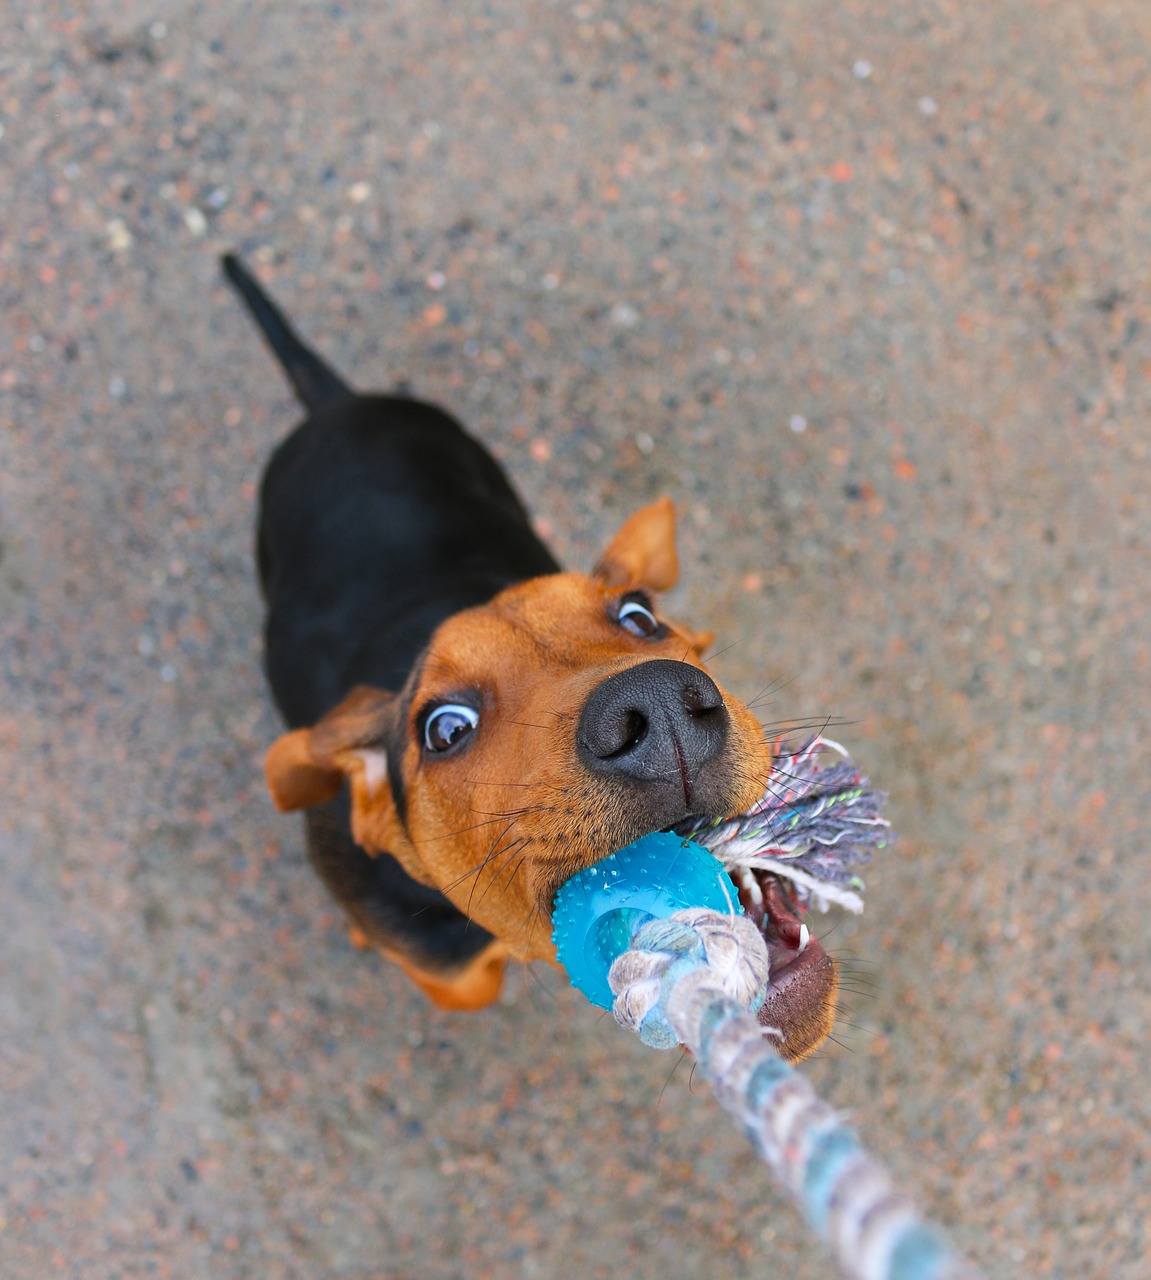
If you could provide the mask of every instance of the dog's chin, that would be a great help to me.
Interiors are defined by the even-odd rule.
[[[645,836],[656,833],[672,833],[687,822],[698,820],[715,821],[722,820],[738,810],[738,801],[725,794],[718,802],[704,810],[693,804],[690,808],[680,800],[679,804],[662,804],[656,815],[650,810],[629,813],[624,809],[615,816],[604,844],[573,851],[569,848],[560,859],[537,860],[533,868],[536,901],[540,912],[550,921],[553,912],[556,894],[568,879]]]

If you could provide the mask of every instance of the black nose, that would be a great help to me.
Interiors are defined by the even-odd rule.
[[[722,753],[727,741],[729,716],[719,689],[706,673],[685,663],[663,659],[644,662],[606,680],[595,689],[582,711],[578,732],[579,749],[586,766],[597,774],[665,786],[681,792],[685,808],[691,808],[693,788],[699,771]]]

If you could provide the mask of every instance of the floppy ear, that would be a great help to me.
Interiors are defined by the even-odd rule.
[[[312,729],[300,729],[285,734],[274,742],[265,757],[265,777],[277,810],[284,812],[312,807],[323,803],[335,796],[343,783],[343,774],[339,769],[326,768],[315,760],[310,749]]]
[[[678,581],[679,567],[675,543],[675,509],[671,499],[665,496],[629,517],[612,540],[593,571],[593,575],[609,587],[642,587],[658,592],[669,590]]]
[[[396,695],[360,685],[311,729],[297,729],[282,736],[271,746],[264,761],[268,786],[278,810],[285,811],[317,806],[336,796],[347,776],[353,778],[353,788],[371,802],[387,782],[387,756],[382,741],[391,728]]]

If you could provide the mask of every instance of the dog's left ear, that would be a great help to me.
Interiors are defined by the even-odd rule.
[[[679,565],[675,542],[675,509],[671,499],[665,496],[629,517],[612,540],[593,571],[593,575],[609,587],[640,587],[657,592],[669,590],[678,581]]]
[[[618,531],[593,571],[593,575],[609,588],[643,588],[655,592],[669,591],[676,583],[680,574],[675,538],[675,508],[671,499],[665,496],[631,516]],[[673,630],[687,640],[700,658],[714,640],[714,632],[696,632],[675,624]]]
[[[282,812],[321,805],[336,795],[347,776],[371,799],[387,782],[387,756],[383,743],[390,734],[396,695],[360,685],[312,728],[295,730],[280,737],[270,748],[265,759],[265,773],[274,803]]]

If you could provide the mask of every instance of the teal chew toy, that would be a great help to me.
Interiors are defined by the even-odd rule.
[[[553,937],[558,959],[576,988],[598,1007],[611,1009],[614,998],[607,978],[614,960],[630,948],[633,936],[643,924],[691,907],[703,907],[729,914],[743,914],[732,881],[716,857],[696,843],[681,836],[663,832],[647,835],[570,878],[558,892],[553,913]]]

